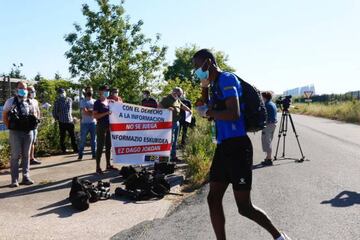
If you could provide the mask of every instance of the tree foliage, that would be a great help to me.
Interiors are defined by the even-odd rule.
[[[69,43],[71,47],[64,55],[70,60],[70,65],[69,69],[73,77],[78,76],[83,83],[90,84],[95,88],[100,85],[105,83],[120,89],[120,93],[127,102],[132,102],[136,101],[142,88],[147,87],[151,81],[156,78],[163,65],[166,51],[166,47],[159,46],[160,35],[156,35],[155,41],[147,37],[140,31],[144,23],[141,19],[132,25],[129,17],[124,15],[125,11],[123,5],[124,1],[117,5],[110,4],[108,0],[97,0],[99,11],[94,11],[86,4],[83,5],[82,12],[86,19],[86,23],[84,27],[74,23],[75,32],[65,35],[65,41]]]
[[[177,87],[181,87],[183,90],[185,94],[186,98],[192,101],[192,103],[195,103],[201,96],[201,90],[200,86],[194,86],[193,82],[191,82],[187,80],[183,81],[178,78],[177,78],[173,80],[169,80],[166,85],[165,84],[162,90],[161,97],[163,97],[171,93],[173,88]]]
[[[179,48],[176,49],[175,54],[176,57],[172,65],[167,67],[164,72],[164,79],[168,81],[168,80],[172,80],[178,78],[182,81],[187,80],[191,81],[195,83],[199,83],[198,79],[194,76],[193,71],[192,58],[195,53],[201,48],[193,44],[191,45]],[[224,52],[211,49],[214,54],[219,67],[224,71],[235,71],[235,69],[228,65],[228,56]]]
[[[47,102],[51,104],[54,102],[57,96],[57,89],[62,88],[66,89],[67,93],[68,96],[73,98],[78,93],[78,89],[80,88],[79,84],[77,84],[67,80],[60,80],[62,79],[54,80],[49,80],[42,78],[36,83],[35,87],[37,94],[37,98],[40,102],[44,103]]]

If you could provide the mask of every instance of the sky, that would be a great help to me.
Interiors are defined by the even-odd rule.
[[[132,23],[140,19],[144,20],[143,32],[148,37],[154,38],[157,33],[161,34],[161,44],[168,47],[166,61],[171,64],[174,59],[175,49],[190,44],[195,44],[202,48],[213,48],[226,53],[229,58],[229,63],[243,79],[253,84],[262,90],[270,90],[280,93],[288,89],[314,84],[317,93],[343,93],[354,90],[360,90],[360,0],[251,0],[128,0],[125,3],[126,14],[130,16]],[[47,78],[53,78],[56,71],[62,76],[70,79],[68,60],[63,55],[70,47],[64,40],[64,35],[74,30],[73,23],[84,24],[84,18],[81,12],[81,5],[87,2],[93,9],[97,7],[94,0],[0,0],[0,73],[9,73],[13,64],[23,63],[22,72],[30,80],[38,73]]]

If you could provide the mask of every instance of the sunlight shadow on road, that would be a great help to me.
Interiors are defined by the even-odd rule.
[[[331,204],[332,207],[347,207],[352,206],[356,204],[360,204],[360,193],[359,193],[352,191],[343,191],[333,198],[334,199],[322,201],[321,204]]]

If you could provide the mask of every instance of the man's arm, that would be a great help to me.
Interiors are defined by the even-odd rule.
[[[58,102],[57,99],[54,103],[54,105],[53,109],[52,114],[55,120],[56,120],[60,119],[58,117],[57,111],[58,111],[57,107],[58,109],[57,104],[58,106]]]
[[[7,128],[9,127],[8,112],[9,111],[3,111],[2,116],[3,121]]]
[[[206,115],[215,120],[235,121],[238,120],[240,117],[240,110],[239,99],[236,97],[230,97],[225,101],[226,109],[224,110],[219,111],[215,110],[209,110]]]
[[[106,116],[111,114],[111,111],[106,112],[102,113],[96,112],[98,111],[93,111],[93,117],[98,120]]]
[[[185,111],[190,112],[192,112],[190,108],[181,102],[181,107],[180,108]]]

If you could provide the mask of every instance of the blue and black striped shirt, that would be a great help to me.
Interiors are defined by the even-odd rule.
[[[73,122],[72,111],[72,99],[68,97],[64,98],[65,97],[58,97],[55,102],[54,104],[53,111],[53,117],[57,120],[62,123],[71,123]]]

